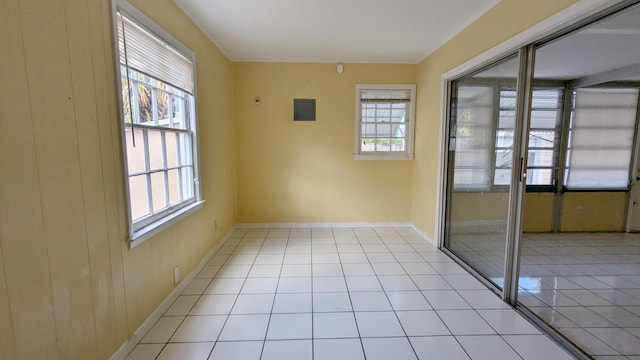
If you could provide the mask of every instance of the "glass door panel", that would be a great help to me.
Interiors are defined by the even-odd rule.
[[[519,57],[514,55],[481,71],[452,82],[450,108],[447,204],[444,246],[501,290],[504,284],[505,264],[511,182],[511,172],[514,161],[514,127],[516,120],[517,81],[519,70]]]
[[[623,233],[627,212],[639,206],[634,198],[628,199],[628,191],[637,192],[636,174],[638,161],[633,155],[638,151],[639,80],[640,39],[626,34],[640,31],[640,5],[635,5],[566,35],[536,46],[528,153],[527,186],[523,202],[521,248],[521,262],[518,281],[518,304],[532,319],[557,331],[554,337],[573,344],[586,353],[578,358],[590,358],[605,354],[620,358],[632,358],[640,352],[640,313],[628,311],[640,308],[640,296],[629,297],[630,288],[639,286],[628,283],[627,279],[640,279],[640,257],[632,255],[640,242],[640,235]]]

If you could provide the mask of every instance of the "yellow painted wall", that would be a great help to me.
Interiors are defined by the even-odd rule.
[[[454,192],[451,201],[451,220],[454,222],[460,222],[499,221],[506,221],[508,212],[509,194],[505,192],[499,193],[464,192]]]
[[[173,289],[173,268],[178,265],[186,275],[236,222],[234,130],[232,99],[233,66],[182,13],[170,0],[137,0],[133,3],[195,52],[197,57],[198,105],[203,195],[207,202],[203,208],[132,250],[128,250],[119,122],[117,108],[110,0],[50,0],[32,1],[4,0],[0,17],[0,77],[4,85],[0,91],[0,262],[0,359],[106,359],[123,343]],[[214,218],[218,220],[218,231],[209,226]]]
[[[576,193],[570,192],[564,194],[562,212],[561,231],[623,231],[625,226],[626,192],[604,192]]]
[[[441,74],[569,5],[576,0],[504,0],[419,65],[346,64],[344,74],[336,74],[335,64],[280,64],[232,63],[168,0],[131,0],[134,4],[196,53],[200,152],[204,208],[130,251],[126,245],[125,200],[109,0],[4,0],[0,20],[0,77],[6,85],[0,91],[0,322],[0,358],[5,359],[107,359],[173,289],[173,268],[179,266],[186,275],[236,222],[353,221],[412,221],[429,235],[434,236],[440,135]],[[356,83],[418,83],[416,161],[353,161],[354,96]],[[317,98],[318,122],[292,122],[292,98]],[[584,203],[584,213],[595,214],[596,205]],[[254,105],[255,96],[262,97],[262,105]],[[217,218],[218,230],[209,225]]]
[[[561,231],[620,231],[624,230],[626,202],[626,192],[565,192],[563,196],[563,210],[561,214]],[[451,219],[461,225],[506,220],[508,205],[508,194],[500,193],[456,192],[452,198]],[[554,193],[545,193],[531,192],[525,194],[523,205],[523,232],[550,232],[552,228]]]
[[[441,78],[444,73],[508,39],[576,2],[578,0],[542,0],[538,1],[516,0],[503,0],[420,63],[418,67],[417,80],[417,95],[416,156],[413,166],[411,221],[428,235],[434,238],[437,207],[439,154],[440,148],[439,139],[441,131],[441,105],[443,101],[441,94]]]
[[[626,193],[622,192],[564,192],[562,196],[562,210],[560,216],[560,231],[566,232],[583,231],[624,231],[626,219]],[[548,232],[552,230],[552,217],[554,197],[552,193],[526,193],[523,207],[523,232]]]
[[[554,193],[531,192],[525,194],[523,205],[522,226],[524,232],[551,232],[553,225],[552,223],[553,217]]]
[[[467,224],[472,225],[478,222],[485,222],[506,221],[508,210],[508,193],[489,193],[467,192],[454,193],[452,200],[451,217],[452,221],[457,222],[461,225]],[[523,205],[523,230],[526,232],[546,232],[551,231],[552,227],[553,193],[526,193]]]
[[[235,63],[235,109],[236,119],[238,186],[238,222],[322,222],[385,221],[410,221],[412,161],[357,161],[353,159],[355,108],[355,84],[360,83],[415,83],[415,65],[344,64],[344,73],[338,75],[335,64],[267,63]],[[317,102],[317,122],[293,122],[293,98],[315,98]],[[261,97],[261,105],[255,105],[255,97]]]

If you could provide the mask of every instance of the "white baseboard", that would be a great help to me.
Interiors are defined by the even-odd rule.
[[[255,229],[278,228],[319,228],[317,229],[326,228],[374,228],[397,227],[411,227],[411,222],[310,222],[308,223],[241,223],[236,225],[236,228],[241,229]]]
[[[154,311],[134,332],[120,347],[110,358],[110,360],[124,360],[142,338],[160,318],[172,304],[175,300],[211,259],[215,254],[228,240],[237,227],[233,227],[229,231],[222,239],[219,244],[210,250],[207,254],[198,264],[174,289]]]
[[[412,229],[427,242],[434,246],[438,246],[435,241],[411,222],[348,222],[328,223],[315,222],[311,223],[242,223],[235,226],[225,235],[218,245],[214,247],[165,299],[154,311],[138,328],[131,336],[110,358],[110,360],[124,360],[142,338],[161,317],[186,287],[197,275],[216,253],[228,240],[233,232],[238,229],[255,229],[278,228],[316,228],[320,229],[329,228],[396,228],[407,227]]]
[[[411,223],[410,226],[416,233],[426,241],[432,245],[437,248],[438,246],[438,242],[434,239],[433,239],[429,236],[423,231],[416,226],[414,225],[416,224]]]

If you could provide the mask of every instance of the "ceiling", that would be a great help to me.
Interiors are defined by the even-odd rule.
[[[539,47],[536,52],[535,71],[534,75],[536,79],[559,80],[577,80],[605,74],[610,74],[604,77],[610,81],[640,81],[640,5],[638,5],[589,25],[565,36],[561,37]],[[516,78],[518,71],[518,60],[514,59],[493,67],[476,76],[481,77],[491,77]],[[625,68],[629,71],[615,71]]]
[[[417,63],[451,38],[500,1],[494,0],[285,0],[173,0],[232,61],[281,62],[322,62]]]
[[[640,64],[640,5],[627,10],[590,25],[583,29],[543,46],[537,51],[536,60],[536,77],[540,78],[551,79],[573,80],[595,75],[630,66]],[[635,76],[628,74],[624,77],[615,80],[635,80],[640,79],[640,72]]]

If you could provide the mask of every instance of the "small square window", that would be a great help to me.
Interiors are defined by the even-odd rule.
[[[354,146],[354,159],[359,160],[413,160],[413,137],[416,85],[383,85],[357,84],[356,89],[356,112]]]

